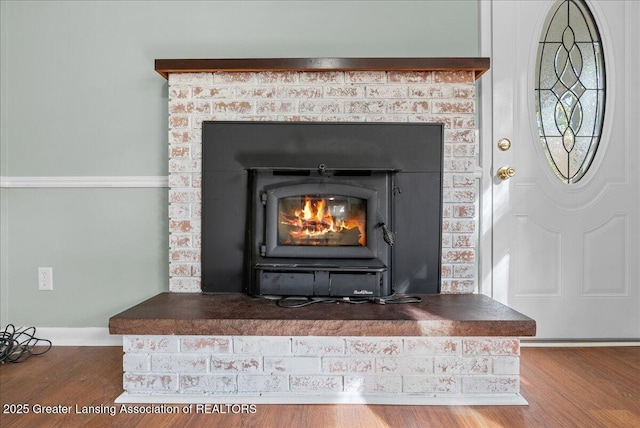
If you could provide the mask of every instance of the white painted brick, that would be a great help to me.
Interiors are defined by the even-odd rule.
[[[462,351],[462,338],[442,337],[422,337],[418,338],[404,338],[404,353],[412,355],[460,355]]]
[[[382,71],[346,71],[345,74],[345,83],[384,83],[386,80],[386,72]]]
[[[455,280],[443,279],[441,285],[441,294],[470,294],[476,292],[475,284],[475,280]]]
[[[207,356],[192,354],[154,354],[151,358],[151,368],[153,372],[163,372],[178,373],[182,372],[191,373],[203,372],[207,371]]]
[[[343,389],[343,380],[342,376],[304,376],[290,375],[290,390],[296,392],[314,392],[318,393],[329,392],[341,392]]]
[[[184,86],[187,85],[211,85],[213,82],[213,77],[212,73],[170,73],[168,79],[169,86],[180,85]]]
[[[344,72],[338,71],[310,71],[308,72],[300,72],[299,79],[301,83],[344,83]]]
[[[213,114],[218,115],[219,120],[226,116],[227,117],[231,118],[238,114],[248,114],[255,113],[255,102],[244,100],[217,100],[212,103],[212,110]],[[201,124],[199,125],[194,125],[193,128],[201,128]],[[205,121],[210,119],[201,118]]]
[[[140,354],[142,355],[134,354],[124,354],[123,359],[123,370],[126,372],[146,372],[150,371],[150,356],[146,354]]]
[[[490,358],[482,356],[476,357],[463,357],[463,374],[486,374],[491,373],[492,362]]]
[[[200,205],[201,204],[194,204],[196,203],[192,204],[192,215],[191,219],[201,219],[202,209]],[[200,242],[200,237],[201,237],[200,233],[195,233],[193,234],[194,238],[194,247],[198,247],[199,248],[201,247]]]
[[[233,347],[234,353],[241,354],[280,355],[291,355],[291,338],[278,336],[245,336],[243,337],[234,337],[234,345]]]
[[[168,91],[169,101],[181,99],[189,99],[191,95],[191,87],[189,86],[179,87],[181,86],[170,86]]]
[[[266,373],[285,373],[308,374],[321,374],[320,366],[321,362],[319,357],[304,356],[288,357],[274,357],[264,356],[264,367],[263,371]]]
[[[193,101],[183,100],[169,101],[169,114],[211,114],[211,102],[204,100]]]
[[[384,393],[398,393],[402,392],[402,376],[385,376],[379,375],[377,376],[345,376],[344,381],[344,392],[371,394]]]
[[[333,122],[365,122],[368,115],[345,114],[343,115],[324,115],[321,117],[322,121]]]
[[[475,156],[478,152],[479,146],[478,144],[454,143],[448,143],[444,145],[450,149],[449,156],[460,157],[471,157]]]
[[[235,355],[221,356],[216,355],[211,357],[211,372],[256,372],[262,370],[261,357],[240,357]]]
[[[430,83],[433,81],[433,77],[432,72],[428,71],[387,71],[388,77],[388,82],[393,84],[398,83]]]
[[[481,393],[485,394],[508,393],[519,393],[519,376],[469,376],[463,378],[462,382],[463,386],[462,391],[464,393]]]
[[[514,355],[519,355],[519,339],[515,338],[465,338],[463,341],[463,353],[466,355],[501,355],[505,356]]]
[[[292,113],[297,110],[297,103],[292,101],[258,101],[256,108],[258,114],[279,114]]]
[[[358,355],[398,355],[402,350],[402,339],[396,338],[350,338],[346,340],[346,344],[347,354]]]
[[[177,391],[178,387],[178,374],[168,375],[146,374],[140,374],[124,373],[123,380],[123,389],[128,392],[168,392]]]
[[[449,129],[444,132],[444,142],[467,143],[476,143],[476,134],[475,130],[471,129]]]
[[[204,353],[227,354],[232,352],[232,340],[228,337],[195,336],[191,337],[183,337],[181,340],[181,352]]]
[[[234,84],[237,86],[244,84],[253,84],[257,82],[257,73],[253,72],[214,72],[213,75],[213,82],[217,84]]]
[[[302,99],[306,100],[322,98],[323,90],[321,86],[310,86],[279,86],[277,92],[278,90],[278,97],[284,99]]]
[[[439,374],[459,374],[463,372],[462,365],[463,367],[463,362],[461,357],[436,357],[434,360],[434,373]]]
[[[261,72],[257,73],[258,82],[261,84],[274,84],[278,83],[291,84],[297,84],[299,79],[299,73],[295,72],[272,72],[268,71],[266,72]]]
[[[365,373],[374,372],[375,368],[375,362],[373,358],[359,358],[337,357],[322,357],[322,371],[326,373],[336,374],[355,373]]]
[[[434,357],[392,357],[390,358],[376,358],[376,372],[381,373],[413,374],[429,374],[433,373],[434,367]]]
[[[459,393],[461,380],[456,376],[403,376],[403,392],[408,393]]]
[[[400,113],[411,114],[419,114],[428,113],[430,108],[430,102],[423,100],[413,100],[409,101],[405,100],[398,100],[387,103],[387,113],[396,114]]]
[[[436,84],[437,85],[413,85],[409,86],[409,97],[412,98],[435,99],[450,98],[454,96],[454,91],[453,86]]]
[[[151,336],[141,336],[123,336],[123,352],[128,353],[156,352],[169,353],[179,351],[179,341],[177,337]]]
[[[169,126],[170,132],[175,132],[173,131],[179,130],[183,131],[188,128],[190,128],[191,124],[190,117],[187,115],[182,115],[172,114],[169,118]]]
[[[288,376],[282,375],[238,375],[238,392],[255,392],[259,393],[268,392],[286,392],[289,388],[289,381]]]
[[[477,272],[477,270],[475,266],[471,264],[466,265],[454,265],[453,270],[453,276],[456,278],[474,278]]]
[[[200,144],[191,144],[191,155],[192,159],[202,159],[202,145]],[[193,173],[194,179],[193,187],[201,187],[201,179],[199,180],[197,186],[195,178],[197,177],[197,173]]]
[[[365,92],[365,86],[350,85],[345,86],[324,86],[324,98],[364,98]]]
[[[169,173],[198,172],[202,171],[201,160],[179,159],[169,159]]]
[[[434,368],[434,372],[437,374],[486,374],[491,372],[491,359],[488,357],[468,357],[462,358],[457,356],[455,357],[435,357]]]
[[[169,218],[174,219],[186,219],[191,217],[191,205],[187,203],[188,204],[176,203],[171,203],[169,206]],[[180,246],[175,245],[170,241],[170,248],[175,248]]]
[[[368,115],[365,119],[366,122],[394,122],[399,123],[404,122],[408,122],[408,117],[405,115]]]
[[[236,378],[235,376],[222,375],[189,375],[180,375],[179,384],[179,391],[186,393],[229,393],[237,391]]]
[[[381,100],[359,100],[357,101],[349,101],[345,102],[344,107],[345,113],[358,114],[379,114],[384,112],[385,106],[385,102]]]
[[[301,114],[296,114],[294,115],[280,115],[276,116],[276,120],[280,121],[289,122],[316,122],[323,121],[323,117],[321,115]],[[274,120],[270,118],[266,120]]]
[[[298,112],[301,114],[312,114],[316,113],[321,114],[336,114],[342,112],[342,103],[334,101],[308,101],[304,100],[299,102],[298,107]]]
[[[201,292],[201,278],[189,278],[175,277],[169,279],[169,290],[172,292],[179,292],[190,293]]]
[[[187,277],[191,276],[192,269],[190,264],[174,263],[170,263],[169,268],[169,275],[173,277]]]
[[[475,184],[476,180],[473,174],[466,173],[468,174],[454,174],[453,177],[453,186],[456,187],[474,187],[476,183]]]
[[[467,263],[475,261],[475,253],[474,249],[464,248],[466,249],[448,249],[443,252],[442,257],[443,263]]]
[[[178,173],[169,174],[169,186],[172,188],[191,188],[191,179],[192,175],[187,173],[188,174]]]
[[[236,97],[240,99],[256,99],[260,98],[265,99],[271,99],[276,98],[276,88],[267,86],[239,86],[236,90]],[[231,98],[230,96],[225,98]]]
[[[326,355],[341,355],[345,353],[345,342],[344,338],[334,337],[298,337],[293,339],[293,353],[296,355],[317,355],[321,356]]]
[[[392,86],[388,85],[370,85],[366,87],[366,98],[381,98],[388,99],[407,98],[408,92],[407,86],[401,85],[396,85]]]
[[[192,271],[192,275],[195,277],[201,277],[201,266],[198,262],[198,264],[192,264],[191,267]]]
[[[500,375],[518,375],[520,371],[520,361],[519,357],[511,356],[497,356],[493,358],[493,374]]]
[[[235,93],[234,87],[224,86],[192,86],[192,98],[197,99],[203,99],[226,98],[233,98]]]

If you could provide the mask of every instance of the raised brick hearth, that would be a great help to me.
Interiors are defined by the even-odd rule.
[[[355,402],[399,404],[525,404],[519,393],[519,337],[535,335],[535,321],[483,295],[424,295],[420,303],[403,305],[349,304],[318,304],[299,309],[281,308],[271,301],[240,294],[203,294],[163,293],[110,319],[110,332],[124,335],[124,401],[135,401],[277,403],[312,403]]]

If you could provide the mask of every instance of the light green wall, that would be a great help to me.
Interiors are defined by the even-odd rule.
[[[158,176],[167,174],[167,83],[152,69],[155,58],[450,56],[477,56],[477,0],[364,1],[9,1],[0,4],[0,175],[9,177],[30,176]],[[168,263],[166,189],[1,189],[0,210],[0,321],[51,327],[107,326],[107,317],[136,302],[168,288]],[[53,265],[55,292],[37,292],[36,267]]]
[[[168,202],[166,189],[8,189],[9,199],[8,261],[10,286],[7,292],[10,322],[19,325],[81,327],[105,325],[110,316],[168,288],[168,255],[167,210]],[[37,291],[37,270],[38,266],[53,267],[53,291]]]

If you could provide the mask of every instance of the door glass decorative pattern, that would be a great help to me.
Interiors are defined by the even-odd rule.
[[[536,66],[536,97],[537,121],[540,139],[550,166],[557,177],[564,183],[571,184],[578,182],[585,174],[593,161],[600,140],[605,106],[605,69],[601,38],[594,19],[587,5],[582,0],[563,0],[555,3],[547,17],[539,43]]]

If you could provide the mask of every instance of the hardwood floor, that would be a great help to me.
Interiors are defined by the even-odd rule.
[[[34,357],[22,363],[0,365],[0,423],[1,427],[108,427],[112,426],[141,427],[205,426],[250,427],[452,427],[640,427],[640,347],[598,348],[522,348],[521,353],[521,391],[530,406],[432,406],[296,405],[257,405],[254,413],[168,414],[122,414],[113,401],[122,391],[122,349],[118,347],[55,347],[49,353]],[[81,414],[83,408],[108,412],[113,405],[117,414]],[[62,411],[66,409],[70,414],[49,414],[44,411]],[[15,414],[19,410],[28,410],[28,414]]]

